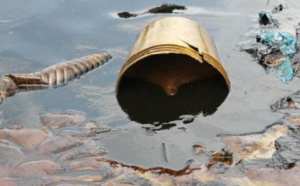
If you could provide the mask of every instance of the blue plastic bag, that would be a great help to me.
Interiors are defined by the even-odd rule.
[[[297,51],[297,47],[296,38],[290,34],[285,32],[283,32],[276,30],[272,30],[264,34],[259,34],[256,38],[260,38],[260,42],[265,45],[271,48],[279,49],[279,50],[284,57],[285,57],[285,61],[276,67],[275,66],[276,73],[275,71],[276,76],[280,79],[281,82],[286,83],[287,83],[292,80],[294,75],[292,66],[290,60],[295,54]],[[270,72],[271,68],[267,67],[266,69],[266,73]]]
[[[289,56],[291,58],[293,57],[296,52],[296,38],[290,34],[285,32],[283,32],[276,30],[272,30],[265,34],[261,34],[257,37],[260,37],[262,43],[270,47],[278,47],[282,54]]]
[[[293,79],[294,75],[292,66],[290,60],[291,59],[287,56],[285,61],[276,68],[276,77],[278,77],[279,78],[281,82],[286,83],[287,83]]]

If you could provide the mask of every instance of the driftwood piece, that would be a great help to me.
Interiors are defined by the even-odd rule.
[[[108,53],[104,53],[102,54],[95,54],[80,58],[69,61],[59,63],[34,73],[24,74],[6,74],[1,77],[0,84],[0,101],[5,100],[19,91],[28,91],[44,89],[44,88],[61,86],[65,85],[72,80],[78,78],[84,74],[102,65],[108,61],[111,57]]]

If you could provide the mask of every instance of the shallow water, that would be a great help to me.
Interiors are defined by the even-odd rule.
[[[39,113],[55,110],[75,110],[85,112],[88,118],[102,125],[122,129],[118,132],[104,134],[102,140],[109,152],[107,157],[116,160],[145,167],[162,166],[178,169],[182,168],[187,160],[200,158],[194,156],[191,147],[195,144],[200,144],[219,151],[225,145],[215,137],[219,134],[245,133],[262,130],[267,126],[280,119],[282,115],[271,113],[270,104],[280,97],[297,90],[298,78],[288,85],[284,85],[274,76],[265,74],[264,70],[251,59],[247,54],[241,53],[236,45],[251,24],[255,24],[253,20],[259,9],[269,8],[264,1],[257,0],[249,2],[245,0],[208,1],[178,0],[168,2],[187,6],[187,11],[171,16],[184,16],[192,19],[204,25],[214,38],[224,65],[232,82],[232,88],[224,103],[212,114],[204,116],[201,112],[196,117],[183,113],[182,118],[193,120],[186,125],[183,120],[176,120],[169,122],[173,124],[168,130],[145,130],[154,126],[141,121],[143,125],[128,116],[119,105],[114,92],[115,85],[119,70],[124,62],[138,32],[152,20],[169,15],[145,15],[137,18],[127,19],[117,18],[116,13],[124,11],[139,12],[160,5],[163,1],[118,1],[104,1],[88,0],[68,1],[64,0],[48,1],[34,0],[26,3],[20,0],[1,1],[0,14],[0,75],[7,73],[30,73],[58,62],[77,58],[89,54],[101,52],[108,52],[115,58],[106,65],[63,87],[54,89],[16,94],[0,106],[0,119],[2,127],[17,125],[28,127],[41,127]],[[162,150],[162,143],[166,144],[169,162],[165,162]]]

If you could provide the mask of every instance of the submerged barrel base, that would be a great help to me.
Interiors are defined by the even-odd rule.
[[[120,85],[120,93],[116,95],[118,102],[124,112],[127,113],[130,119],[142,124],[152,124],[163,129],[168,126],[168,123],[177,120],[182,120],[181,116],[186,115],[194,116],[202,113],[203,117],[214,114],[219,106],[223,103],[229,92],[226,82],[225,82],[220,74],[218,76],[207,78],[182,85],[175,96],[168,96],[158,85],[131,77],[125,77]]]

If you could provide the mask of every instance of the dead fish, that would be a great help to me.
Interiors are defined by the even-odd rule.
[[[214,68],[209,64],[205,62],[201,63],[193,59],[193,58],[177,54],[179,55],[172,55],[172,57],[169,55],[155,55],[144,59],[135,64],[131,67],[128,70],[123,76],[142,80],[158,85],[163,88],[166,94],[170,96],[174,96],[182,85],[198,80],[206,78],[218,76],[220,73]]]

